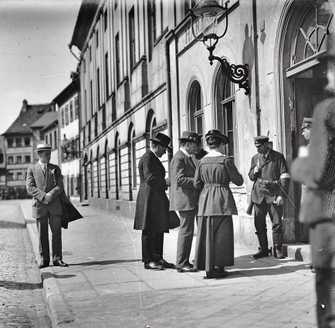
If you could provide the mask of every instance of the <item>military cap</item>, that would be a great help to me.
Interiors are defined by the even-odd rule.
[[[198,143],[199,137],[199,136],[196,132],[190,131],[184,131],[179,139],[181,141],[187,142],[191,142]]]
[[[258,136],[254,138],[254,142],[256,147],[269,142],[269,137],[265,136]]]
[[[151,138],[150,139],[150,140],[159,144],[163,146],[164,147],[171,149],[171,147],[169,145],[171,140],[170,137],[162,133],[157,133]]]
[[[223,134],[218,130],[214,129],[211,130],[209,130],[206,134],[205,136],[206,142],[208,138],[212,137],[220,139],[226,144],[230,141],[229,140],[227,136]]]
[[[43,143],[39,144],[38,144],[36,148],[37,152],[46,151],[51,151],[52,147],[49,144]]]
[[[302,130],[306,128],[310,128],[312,125],[313,119],[310,117],[304,117],[302,124],[301,129]]]

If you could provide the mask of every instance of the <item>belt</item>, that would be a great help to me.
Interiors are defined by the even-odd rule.
[[[204,186],[209,186],[218,187],[222,187],[226,188],[230,186],[228,185],[221,184],[217,183],[205,183]]]

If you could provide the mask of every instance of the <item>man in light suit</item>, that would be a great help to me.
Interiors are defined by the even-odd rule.
[[[189,261],[194,231],[194,220],[196,215],[198,198],[198,191],[194,188],[193,183],[196,166],[192,156],[197,151],[199,136],[194,132],[184,131],[180,140],[180,148],[174,156],[171,162],[171,177],[170,200],[170,210],[179,211],[180,221],[180,226],[177,245],[177,256],[176,265],[178,272],[190,272],[194,271],[192,265]]]
[[[52,245],[53,265],[64,267],[68,265],[62,261],[62,245],[61,230],[63,210],[61,200],[61,195],[63,192],[63,185],[61,172],[60,168],[56,165],[49,163],[51,154],[51,146],[44,144],[37,145],[37,152],[39,159],[36,164],[28,168],[26,182],[26,187],[29,194],[33,196],[32,212],[32,216],[36,218],[39,235],[41,261],[40,268],[49,267],[50,257],[49,250],[48,225],[50,225],[52,236]]]

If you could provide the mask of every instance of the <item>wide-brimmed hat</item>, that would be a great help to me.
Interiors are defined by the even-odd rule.
[[[179,139],[181,141],[187,142],[191,142],[198,143],[199,139],[199,135],[195,132],[191,131],[184,131]]]
[[[304,130],[306,128],[310,128],[312,126],[313,120],[311,117],[304,117],[301,128],[301,130]]]
[[[40,143],[42,144],[38,144],[36,148],[37,153],[38,152],[47,151],[51,151],[52,148],[51,145],[44,143]]]
[[[228,137],[220,132],[219,130],[213,129],[207,132],[205,136],[206,142],[208,138],[212,137],[217,138],[223,141],[223,143],[227,144],[229,141]]]
[[[162,133],[157,133],[151,138],[150,139],[150,140],[159,144],[169,149],[172,149],[169,145],[171,141],[170,137]]]
[[[256,147],[260,146],[261,145],[265,144],[269,142],[269,137],[265,136],[258,136],[254,138],[254,142]]]

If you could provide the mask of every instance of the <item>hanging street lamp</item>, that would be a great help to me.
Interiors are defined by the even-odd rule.
[[[239,87],[245,89],[245,95],[249,94],[250,90],[248,78],[249,74],[249,68],[247,64],[239,64],[237,65],[231,64],[225,59],[214,55],[213,53],[219,40],[223,38],[227,32],[228,26],[228,1],[226,2],[224,7],[218,4],[218,1],[214,0],[200,0],[194,8],[190,9],[191,15],[191,25],[192,33],[195,39],[203,42],[209,52],[209,61],[211,66],[214,60],[219,61],[224,72],[230,81],[239,85]],[[201,33],[196,36],[195,27],[196,21],[198,18],[205,19],[212,18],[213,20],[211,26],[214,31],[207,33]],[[215,27],[216,27],[218,18],[219,18],[224,16],[225,22],[225,27],[223,32],[219,35],[215,33]]]

